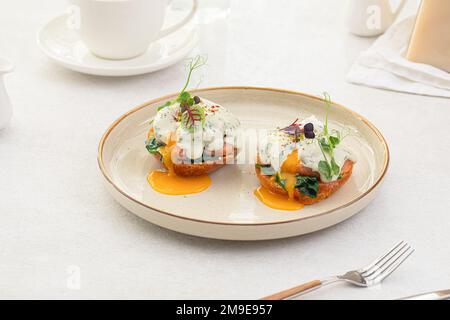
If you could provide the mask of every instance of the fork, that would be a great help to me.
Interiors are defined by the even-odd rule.
[[[324,286],[332,283],[344,281],[356,286],[365,287],[369,287],[377,284],[381,282],[391,274],[415,251],[408,243],[401,241],[386,253],[366,267],[348,272],[343,275],[335,276],[320,280],[315,280],[262,298],[262,300],[279,300],[291,298],[310,292]]]

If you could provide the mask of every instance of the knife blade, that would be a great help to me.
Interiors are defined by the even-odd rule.
[[[443,290],[425,293],[406,297],[399,299],[402,300],[446,300],[450,299],[450,289],[448,290]]]

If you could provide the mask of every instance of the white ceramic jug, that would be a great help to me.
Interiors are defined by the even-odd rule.
[[[400,0],[399,4],[396,10],[393,9],[389,0],[348,0],[347,23],[350,32],[356,35],[369,37],[379,35],[385,32],[394,21],[406,3],[406,0]]]
[[[6,127],[9,123],[12,117],[12,106],[10,100],[8,96],[4,82],[4,75],[12,71],[13,69],[13,65],[5,59],[0,58],[0,130]]]

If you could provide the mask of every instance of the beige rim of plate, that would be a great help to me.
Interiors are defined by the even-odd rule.
[[[176,197],[157,194],[147,184],[145,180],[148,171],[158,168],[159,164],[146,153],[144,142],[149,119],[157,112],[154,107],[178,95],[171,94],[147,102],[129,111],[113,123],[104,134],[99,144],[98,155],[98,164],[105,180],[106,188],[121,205],[142,218],[160,226],[179,232],[202,237],[229,240],[264,240],[291,237],[316,231],[336,224],[354,215],[370,203],[375,197],[389,166],[389,151],[387,143],[379,130],[363,117],[351,110],[334,102],[329,119],[337,118],[336,124],[340,123],[354,127],[358,130],[358,137],[350,138],[350,143],[356,147],[358,158],[353,175],[347,184],[340,190],[329,198],[319,203],[296,212],[277,211],[266,207],[253,196],[253,190],[258,184],[253,172],[248,166],[237,169],[230,165],[213,174],[213,186],[204,193],[185,197]],[[318,97],[294,91],[280,89],[256,87],[214,87],[202,89],[191,90],[198,95],[225,106],[242,120],[244,127],[274,128],[275,124],[282,125],[301,115],[307,116],[313,114],[320,116],[324,114],[323,100]],[[259,113],[273,109],[282,107],[268,117]],[[224,202],[224,195],[233,201]],[[212,211],[211,203],[218,203]]]

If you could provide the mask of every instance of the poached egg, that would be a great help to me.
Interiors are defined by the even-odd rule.
[[[147,139],[154,139],[154,143],[159,146],[157,152],[167,170],[165,171],[155,170],[150,173],[147,180],[154,190],[167,195],[184,195],[202,192],[211,185],[211,178],[207,175],[186,177],[177,175],[174,169],[174,161],[189,165],[200,165],[206,161],[223,161],[224,144],[235,145],[236,132],[240,126],[239,120],[230,112],[226,108],[202,98],[194,107],[201,108],[205,118],[201,121],[195,121],[192,127],[186,127],[182,121],[183,110],[179,103],[161,109],[154,118]]]
[[[300,167],[304,169],[308,170],[308,175],[314,174],[320,177],[320,182],[330,182],[338,179],[340,175],[334,175],[330,178],[322,174],[319,169],[319,164],[324,158],[324,154],[319,143],[319,139],[324,135],[324,124],[314,116],[303,119],[299,129],[303,129],[304,125],[309,123],[313,124],[315,138],[307,140],[304,136],[299,139],[294,135],[282,130],[278,129],[270,131],[266,136],[260,139],[258,147],[258,158],[260,164],[268,165],[272,170],[273,174],[270,178],[275,184],[277,180],[285,182],[283,187],[286,191],[288,196],[274,193],[262,186],[258,187],[255,192],[255,196],[266,205],[275,209],[291,211],[301,209],[304,205],[295,200],[295,191]],[[347,160],[355,161],[352,151],[345,144],[340,143],[333,149],[333,154],[336,165],[341,169]]]

